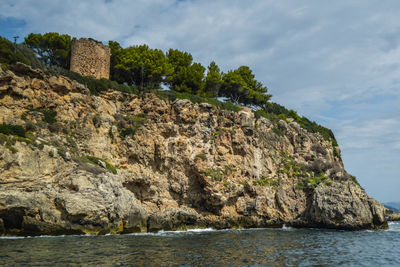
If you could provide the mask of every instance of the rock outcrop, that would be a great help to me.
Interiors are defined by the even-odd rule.
[[[251,110],[244,108],[238,112],[220,110],[207,103],[195,104],[187,100],[174,100],[162,99],[153,94],[129,95],[110,90],[98,96],[91,95],[84,86],[65,77],[48,77],[41,72],[19,66],[18,71],[0,71],[0,123],[24,126],[27,131],[26,137],[0,134],[0,233],[8,235],[26,235],[84,233],[121,233],[208,227],[219,228],[262,227],[280,227],[284,224],[302,227],[314,227],[348,229],[379,229],[387,227],[383,205],[368,196],[344,170],[339,150],[319,134],[308,132],[293,121],[272,122],[265,118],[255,118]]]
[[[394,213],[390,215],[389,214],[388,220],[391,221],[400,221],[400,213]]]

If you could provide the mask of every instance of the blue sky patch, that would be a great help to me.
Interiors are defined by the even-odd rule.
[[[26,26],[26,21],[24,20],[14,18],[10,17],[8,18],[4,18],[0,16],[0,35],[10,40],[13,40],[13,36],[20,35],[21,30]],[[23,39],[23,35],[19,37]]]

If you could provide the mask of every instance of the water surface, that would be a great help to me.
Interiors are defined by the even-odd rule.
[[[272,229],[226,230],[217,231],[210,229],[189,231],[185,232],[165,232],[142,234],[98,236],[83,236],[33,237],[29,238],[7,237],[0,238],[0,266],[7,266],[138,266],[298,266],[311,266],[315,265],[332,266],[342,265],[349,266],[400,266],[400,222],[392,222],[388,231],[362,231],[354,232],[314,229],[294,229],[290,228]]]

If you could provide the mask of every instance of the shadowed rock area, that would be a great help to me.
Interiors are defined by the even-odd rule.
[[[131,95],[110,91],[95,97],[82,85],[65,77],[48,77],[43,73],[20,64],[6,71],[0,69],[0,123],[23,126],[26,131],[26,137],[0,134],[0,234],[5,235],[78,234],[83,233],[106,234],[211,227],[215,228],[280,227],[284,224],[299,227],[316,227],[355,230],[387,228],[384,206],[368,196],[344,169],[339,150],[317,133],[310,133],[291,120],[274,122],[264,118],[256,119],[252,111],[245,107],[239,112],[220,110],[207,103],[195,104],[187,100],[172,101],[160,98],[153,94]]]

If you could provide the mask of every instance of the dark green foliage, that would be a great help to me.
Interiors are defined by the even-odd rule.
[[[0,145],[2,145],[7,142],[8,139],[6,135],[2,133],[0,133]]]
[[[334,149],[334,155],[340,158],[340,155],[337,153],[336,148],[338,145],[334,135],[331,130],[311,121],[305,117],[301,117],[293,110],[289,110],[281,105],[271,102],[265,104],[264,109],[258,109],[255,113],[256,118],[264,117],[269,119],[275,122],[279,121],[281,119],[285,120],[288,118],[292,118],[303,128],[312,133],[320,133],[324,139],[331,142]]]
[[[281,137],[285,135],[284,134],[279,128],[275,127],[273,127],[272,130],[275,134]]]
[[[277,115],[282,114],[288,115],[291,112],[287,109],[281,105],[277,104],[278,103],[268,102],[264,107],[265,112],[275,114]]]
[[[199,158],[203,160],[203,161],[207,159],[207,155],[204,153],[199,153],[201,154],[197,154],[196,157],[197,158]]]
[[[57,112],[53,110],[42,110],[42,112],[44,116],[43,120],[48,123],[51,124],[55,123],[56,122],[56,118]]]
[[[55,123],[56,121],[57,112],[53,110],[45,109],[31,109],[31,111],[35,111],[39,112],[43,114],[43,121],[48,123],[51,124]]]
[[[55,133],[62,133],[67,134],[68,132],[67,128],[60,123],[49,123],[48,129],[52,132]]]
[[[110,49],[111,54],[110,61],[110,79],[118,82],[123,83],[124,77],[120,77],[120,73],[118,69],[115,68],[116,65],[119,64],[120,60],[120,53],[121,53],[123,48],[122,48],[118,42],[114,41],[109,41],[108,45]]]
[[[229,98],[233,102],[249,106],[261,107],[262,109],[269,99],[270,99],[271,95],[267,94],[267,87],[263,86],[259,81],[255,80],[255,76],[252,71],[248,66],[242,66],[237,69],[229,72],[223,75],[221,88],[218,96]]]
[[[320,133],[325,140],[331,141],[334,148],[334,155],[340,159],[338,145],[332,131],[318,124],[298,115],[295,111],[287,109],[279,104],[268,102],[271,96],[267,92],[267,88],[257,81],[251,69],[245,65],[223,75],[215,62],[210,63],[206,76],[204,76],[205,69],[201,64],[193,62],[193,56],[189,53],[171,48],[165,55],[160,49],[150,49],[147,45],[133,46],[123,49],[118,42],[110,41],[109,46],[111,50],[111,80],[103,79],[98,80],[92,77],[85,77],[67,70],[70,59],[70,47],[73,40],[70,36],[56,33],[31,34],[24,39],[26,44],[18,44],[16,51],[14,44],[5,38],[0,37],[0,63],[12,64],[18,61],[37,67],[44,68],[35,56],[35,52],[43,63],[51,67],[44,70],[48,75],[63,75],[82,84],[88,88],[92,94],[97,95],[101,92],[109,89],[131,94],[137,94],[141,91],[151,91],[160,97],[172,100],[179,99],[188,99],[195,103],[205,102],[221,109],[239,111],[240,107],[231,102],[254,107],[261,107],[255,112],[256,118],[265,117],[275,122],[281,119],[293,118],[300,126],[313,133]],[[120,132],[125,136],[134,135],[137,129],[136,127],[126,127]],[[44,121],[51,124],[55,122],[54,114],[45,114]],[[159,88],[162,82],[170,87],[171,91],[153,90]],[[214,98],[217,96],[224,97],[232,101],[222,102]],[[281,137],[283,133],[277,128],[272,130]]]
[[[193,58],[190,53],[184,52],[174,49],[170,49],[167,53],[167,57],[168,63],[170,67],[170,72],[167,76],[165,82],[169,87],[170,89],[178,92],[195,94],[204,92],[204,76],[205,68],[199,63],[192,63]]]
[[[222,181],[224,173],[222,169],[218,168],[216,169],[208,169],[201,172],[203,174],[211,178],[215,181]]]
[[[272,121],[276,118],[276,115],[272,113],[269,113],[263,109],[259,109],[255,111],[254,110],[254,114],[256,118],[257,119],[258,119],[262,117],[266,118]]]
[[[268,178],[264,177],[262,178],[257,180],[253,182],[253,185],[257,186],[270,186],[275,189],[276,188],[280,185],[278,184],[280,184],[278,179]]]
[[[19,44],[15,45],[12,42],[5,38],[0,36],[0,63],[11,64],[13,64],[17,62],[21,62],[25,64],[31,65],[35,67],[40,67],[40,63],[37,59],[32,51],[27,47],[23,44]]]
[[[352,175],[350,175],[350,179],[356,184],[359,186],[360,186],[360,185],[356,177]]]
[[[145,114],[136,114],[138,115],[128,116],[124,116],[120,119],[118,115],[116,118],[118,122],[117,124],[120,132],[121,137],[124,137],[129,136],[133,138],[136,133],[140,128],[141,126],[145,124],[146,120]]]
[[[325,173],[320,173],[319,175],[310,177],[307,177],[300,180],[299,181],[296,186],[297,189],[300,189],[304,191],[310,190],[314,190],[319,184],[330,185],[332,182],[330,178],[325,175]]]
[[[312,122],[303,116],[304,117],[300,117],[294,110],[289,110],[282,106],[276,103],[270,102],[265,104],[264,111],[257,111],[255,116],[271,117],[269,116],[264,116],[265,113],[271,113],[278,116],[276,119],[293,118],[302,127],[310,132],[315,133],[320,133],[326,141],[332,141],[333,145],[337,146],[336,140],[332,131],[320,125],[315,122]],[[283,114],[286,117],[282,117]]]
[[[24,43],[19,43],[21,44],[17,44],[17,51],[22,54],[23,58],[22,60],[16,60],[31,66],[34,68],[43,68],[43,66],[41,62],[36,56],[34,52]]]
[[[0,124],[0,133],[2,133],[6,135],[15,135],[21,137],[26,137],[26,135],[25,131],[23,127],[18,125],[7,124],[3,123],[4,124]]]
[[[97,128],[99,127],[101,122],[100,120],[100,116],[101,115],[97,114],[93,116],[92,121],[95,127]]]
[[[87,76],[81,76],[80,74],[73,72],[60,68],[49,68],[45,71],[50,75],[62,75],[67,77],[78,82],[83,85],[84,85],[89,89],[92,94],[97,95],[101,92],[109,90],[109,89],[126,93],[136,94],[140,93],[137,87],[130,86],[123,84],[118,83],[118,82],[106,79],[97,79],[93,77]]]
[[[163,77],[170,72],[170,68],[164,53],[158,49],[151,49],[146,45],[132,46],[127,48],[123,48],[116,42],[110,41],[109,44],[112,53],[111,62],[111,72],[112,78],[121,83],[127,83],[131,85],[135,85],[143,89],[145,87],[156,88],[160,88]]]
[[[14,54],[14,48],[15,50],[13,43],[6,39],[7,38],[0,37],[0,62],[3,63],[8,63],[6,64],[15,63],[17,60],[17,55]]]
[[[13,153],[11,154],[16,154],[18,151],[19,150],[14,147],[9,145],[8,144],[7,149],[8,149]]]
[[[42,63],[48,66],[57,66],[65,68],[69,68],[70,58],[71,44],[72,40],[70,36],[65,34],[60,35],[60,34],[53,32],[42,34],[37,34],[31,33],[25,38],[25,42],[29,48],[31,48],[38,56]]]
[[[208,71],[205,80],[205,85],[203,93],[202,91],[198,92],[198,95],[206,97],[214,97],[218,96],[219,91],[222,85],[222,75],[220,70],[216,63],[213,60],[208,67]]]

